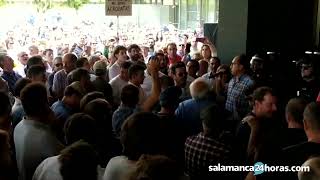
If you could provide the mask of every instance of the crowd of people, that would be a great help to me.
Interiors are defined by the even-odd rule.
[[[267,179],[281,177],[288,179],[319,179],[320,131],[320,107],[318,94],[320,90],[320,85],[314,55],[305,55],[292,67],[286,67],[299,73],[293,73],[290,80],[277,72],[277,53],[257,54],[250,58],[244,54],[235,56],[231,64],[223,64],[217,55],[214,44],[207,38],[198,38],[193,34],[176,35],[179,41],[172,41],[146,36],[146,44],[125,41],[128,36],[112,37],[104,44],[102,52],[97,49],[94,42],[90,42],[87,36],[82,34],[74,45],[56,49],[48,48],[41,50],[37,44],[30,45],[27,50],[12,48],[6,44],[6,51],[0,55],[0,179],[43,180],[97,179],[110,180],[149,180],[166,179],[170,180],[187,179]],[[288,172],[284,173],[268,172],[256,176],[251,172],[209,172],[208,167],[212,165],[252,165],[256,162],[262,162],[272,165],[300,166],[303,164],[311,166],[311,172]],[[8,33],[8,42],[14,42],[15,35]]]

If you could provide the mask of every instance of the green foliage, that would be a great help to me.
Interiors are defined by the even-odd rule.
[[[2,6],[6,5],[7,1],[6,3],[6,0],[0,0],[0,6]]]
[[[68,0],[62,4],[68,7],[73,8],[76,10],[77,10],[82,6],[85,4],[89,3],[91,1],[89,0]]]
[[[33,0],[33,4],[35,4],[37,9],[37,12],[39,12],[43,13],[49,9],[51,9],[53,6],[52,0]]]

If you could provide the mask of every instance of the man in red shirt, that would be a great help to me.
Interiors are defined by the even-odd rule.
[[[174,64],[181,61],[182,58],[178,55],[177,54],[177,47],[175,43],[169,43],[167,46],[168,57],[169,61],[169,65]]]

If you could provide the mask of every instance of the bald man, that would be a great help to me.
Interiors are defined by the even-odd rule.
[[[52,90],[56,97],[60,99],[63,97],[64,91],[67,85],[67,76],[70,72],[76,68],[76,64],[77,58],[74,54],[70,53],[66,54],[65,54],[63,58],[63,69],[59,71],[54,75],[53,84]]]

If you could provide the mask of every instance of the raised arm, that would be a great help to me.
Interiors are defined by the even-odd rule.
[[[158,102],[160,94],[161,88],[159,77],[159,61],[155,58],[154,58],[150,60],[147,66],[148,70],[148,72],[150,72],[152,79],[152,87],[151,94],[141,106],[142,111],[148,112],[151,111],[153,106]]]

